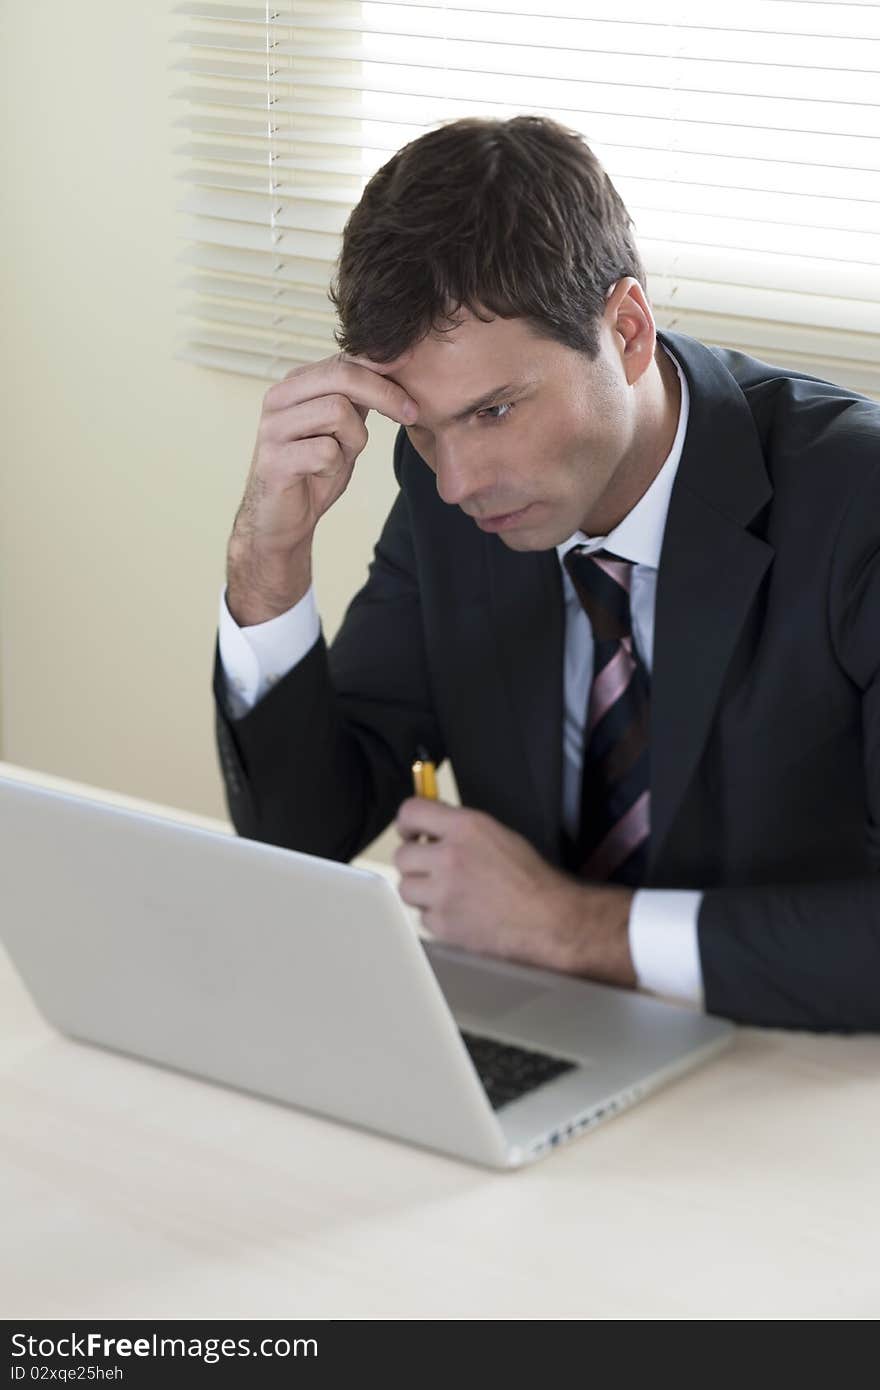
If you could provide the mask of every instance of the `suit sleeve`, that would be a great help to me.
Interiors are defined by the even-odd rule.
[[[838,534],[829,597],[829,622],[839,664],[861,694],[867,861],[872,868],[861,878],[782,886],[710,890],[705,894],[697,923],[707,1011],[745,1023],[838,1032],[880,1031],[880,586],[880,469],[875,467],[869,482],[855,493]]]
[[[395,500],[373,554],[366,583],[351,602],[334,642],[328,649],[323,633],[309,652],[242,719],[231,718],[221,663],[215,652],[214,687],[217,744],[231,820],[242,836],[341,861],[351,860],[387,827],[412,789],[410,767],[418,744],[425,745],[439,765],[446,754],[432,704],[426,658],[416,563],[406,497],[402,490]],[[395,447],[395,474],[400,482],[402,431]]]

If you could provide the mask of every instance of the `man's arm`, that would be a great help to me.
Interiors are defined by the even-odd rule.
[[[822,882],[819,864],[816,883],[709,890],[705,894],[697,923],[707,1011],[742,1022],[819,1030],[880,1030],[880,874],[869,869],[863,878]],[[880,466],[875,466],[851,501],[836,539],[828,618],[839,664],[861,694],[867,861],[880,870],[880,521]]]
[[[699,938],[707,1011],[739,1022],[823,1031],[880,1031],[880,878],[789,886],[711,890],[705,895],[699,918]]]
[[[313,587],[309,588],[304,596],[285,613],[256,625],[240,627],[230,613],[225,585],[220,596],[218,619],[218,646],[220,661],[226,680],[226,712],[237,720],[247,714],[275,684],[306,656],[320,636],[321,626]]]
[[[446,755],[430,699],[419,596],[406,499],[399,493],[375,547],[367,582],[350,604],[340,629],[329,651],[322,634],[306,656],[240,719],[232,719],[226,707],[225,677],[217,654],[214,683],[218,745],[231,817],[240,835],[343,861],[350,860],[385,829],[411,788],[410,767],[415,748],[424,743],[438,762]],[[395,447],[394,471],[399,478],[401,434]]]

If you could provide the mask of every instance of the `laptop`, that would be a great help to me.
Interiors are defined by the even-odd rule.
[[[736,1031],[726,1022],[632,992],[468,953],[421,937],[393,884],[382,874],[109,804],[98,799],[0,777],[0,845],[2,849],[2,942],[43,1017],[65,1035],[492,1168],[509,1169],[538,1159],[717,1053]]]

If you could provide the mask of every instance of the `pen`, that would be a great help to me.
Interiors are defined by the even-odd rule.
[[[423,746],[418,746],[416,759],[412,765],[413,786],[415,795],[434,800],[438,799],[435,764],[430,758]],[[434,837],[421,833],[417,838],[417,843],[427,843],[432,841]]]
[[[436,769],[435,764],[430,759],[424,747],[420,746],[417,751],[417,756],[412,765],[413,782],[415,795],[437,800]]]

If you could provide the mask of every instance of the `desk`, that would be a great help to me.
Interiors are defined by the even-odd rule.
[[[529,1169],[496,1174],[64,1039],[44,1024],[0,949],[0,1308],[5,1318],[310,1318],[875,1318],[880,1312],[876,1155],[880,1146],[880,1037],[840,1038],[743,1029],[729,1052]],[[226,824],[171,811],[187,822],[229,829]],[[129,806],[167,810],[98,792]],[[73,784],[25,775],[73,790]],[[0,763],[0,776],[22,772]]]

